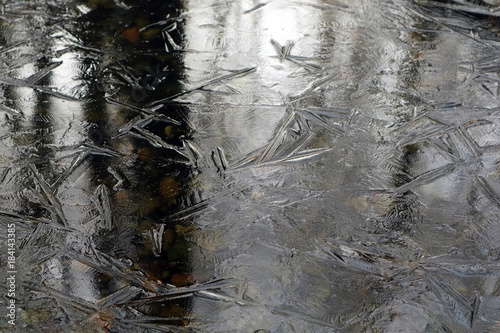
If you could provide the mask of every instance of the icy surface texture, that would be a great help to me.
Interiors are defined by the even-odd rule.
[[[16,326],[8,325],[4,315],[9,300],[7,283],[0,284],[3,332],[500,332],[500,8],[495,1],[325,0],[216,1],[208,0],[162,1],[91,0],[87,1],[31,1],[3,1],[0,10],[0,279],[7,281],[7,225],[16,225]]]

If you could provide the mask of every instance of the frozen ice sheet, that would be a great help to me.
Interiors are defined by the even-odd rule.
[[[499,4],[494,1],[319,0],[225,1],[186,1],[70,0],[64,1],[6,1],[0,5],[0,231],[2,331],[12,332],[497,332],[500,328],[500,226],[500,195]]]

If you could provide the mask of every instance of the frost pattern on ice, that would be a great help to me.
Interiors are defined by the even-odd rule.
[[[0,16],[0,225],[16,224],[18,240],[19,331],[54,332],[322,332],[340,331],[395,332],[495,332],[500,326],[500,245],[500,183],[499,16],[493,1],[267,1],[153,1],[142,4],[118,1],[44,1],[4,2]],[[0,237],[5,251],[5,232]]]

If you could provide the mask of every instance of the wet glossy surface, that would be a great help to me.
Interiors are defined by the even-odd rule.
[[[0,14],[0,219],[2,230],[16,224],[17,316],[15,328],[2,320],[1,327],[8,332],[497,332],[500,328],[500,245],[499,93],[500,71],[498,10],[488,2],[446,1],[195,1],[7,1]],[[7,253],[7,231],[0,233],[2,253]],[[7,278],[7,257],[2,257],[1,279]],[[1,285],[3,310],[8,301],[6,285]]]

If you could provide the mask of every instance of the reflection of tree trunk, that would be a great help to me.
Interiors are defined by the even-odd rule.
[[[410,232],[414,224],[419,221],[418,202],[418,197],[412,190],[399,193],[395,193],[392,207],[385,217],[384,222],[385,227],[390,230],[397,231]],[[411,181],[412,165],[418,157],[418,145],[409,145],[404,147],[403,154],[398,164],[398,168],[397,172],[394,176],[394,187],[397,189]]]
[[[126,75],[129,82],[112,98],[133,106],[142,107],[166,95],[175,95],[181,91],[177,81],[180,76],[181,61],[180,54],[165,52],[165,40],[161,33],[170,22],[161,22],[170,15],[176,16],[174,4],[155,3],[137,4],[129,10],[117,8],[98,8],[87,14],[82,22],[81,38],[87,41],[87,46],[101,50],[108,50],[111,45],[106,41],[118,35],[119,47],[126,52],[110,49],[110,66],[106,66],[102,60],[90,64],[85,73],[90,79],[100,78],[99,85],[90,85],[89,98],[95,102],[89,108],[88,121],[96,126],[92,129],[94,144],[104,147],[111,147],[125,154],[125,158],[93,157],[90,166],[94,173],[93,182],[107,191],[113,212],[111,230],[101,230],[94,238],[97,250],[116,256],[130,258],[134,263],[134,268],[145,273],[148,280],[179,285],[184,285],[192,282],[189,276],[188,245],[174,226],[165,219],[178,204],[180,199],[188,190],[190,171],[185,165],[168,161],[184,158],[167,149],[155,147],[151,143],[164,142],[175,147],[181,144],[180,136],[186,134],[186,127],[162,121],[161,114],[170,118],[183,120],[184,111],[178,107],[168,105],[154,111],[160,115],[152,118],[142,127],[138,126],[125,135],[112,139],[120,128],[117,123],[124,125],[138,117],[147,118],[146,114],[127,108],[110,108],[103,92],[107,90],[107,74],[122,79]],[[183,318],[186,313],[182,308],[185,302],[179,301],[153,303],[139,310],[153,316]],[[176,31],[174,42],[180,44],[181,31]],[[101,292],[107,292],[104,284]],[[125,205],[133,205],[132,210]],[[125,208],[125,215],[120,211]]]

